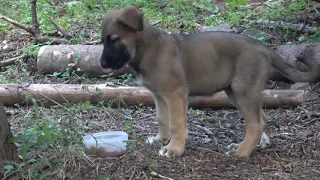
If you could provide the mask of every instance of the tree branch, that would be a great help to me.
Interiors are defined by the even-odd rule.
[[[33,27],[33,31],[35,32],[35,36],[38,36],[40,33],[39,23],[37,19],[37,15],[36,6],[37,0],[30,0],[31,10],[32,23]]]
[[[7,60],[0,61],[0,67],[3,67],[14,64],[17,60],[31,56],[28,54],[24,54]]]
[[[26,26],[20,23],[19,22],[12,19],[1,14],[0,15],[0,19],[2,19],[12,24],[17,27],[22,29],[26,31],[34,36],[36,35],[36,33],[33,29]]]
[[[64,44],[68,43],[68,40],[64,39],[56,38],[51,38],[43,36],[40,31],[39,24],[38,20],[37,19],[36,4],[37,0],[30,0],[31,8],[32,24],[32,28],[26,26],[17,21],[14,20],[1,14],[0,15],[0,19],[2,19],[14,25],[15,26],[24,30],[31,34],[31,35],[35,37],[35,41],[41,43],[48,41],[51,41],[53,45],[54,44]],[[66,36],[66,38],[71,38],[71,36],[69,35],[61,28],[55,23],[52,21],[54,25],[57,29],[58,30]]]
[[[50,22],[54,25],[55,28],[63,34],[66,39],[70,39],[73,37],[69,35],[67,31],[64,30],[61,26],[56,23],[50,18],[48,18]]]

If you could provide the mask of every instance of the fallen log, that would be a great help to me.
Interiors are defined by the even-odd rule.
[[[93,84],[32,84],[4,84],[0,86],[0,98],[3,104],[7,106],[11,106],[15,104],[24,105],[32,105],[31,98],[34,98],[38,101],[46,101],[48,105],[51,104],[55,104],[60,105],[66,103],[73,103],[84,102],[88,99],[92,104],[96,104],[102,101],[111,105],[123,105],[123,103],[127,105],[134,105],[143,104],[149,106],[154,106],[154,102],[153,97],[150,91],[142,87],[131,87],[127,86],[111,87],[101,84],[91,85]],[[263,90],[263,103],[265,108],[277,108],[285,106],[299,106],[305,101],[305,91],[301,90]],[[229,102],[225,93],[222,91],[210,96],[205,97],[195,96],[189,97],[189,104],[193,107],[209,107],[214,108],[233,107]]]
[[[105,75],[110,72],[106,71],[101,68],[100,61],[101,54],[103,47],[100,45],[49,45],[47,46],[42,46],[38,52],[37,63],[37,69],[42,72],[51,74],[55,72],[61,72],[66,70],[66,68],[72,68],[73,71],[77,69],[80,71],[76,71],[80,74],[85,73],[88,75]]]
[[[279,21],[263,20],[257,20],[255,21],[248,21],[251,23],[257,23],[268,27],[277,28],[281,28],[288,29],[293,31],[297,31],[305,33],[313,34],[317,32],[317,27],[308,26],[308,25],[302,23],[298,24],[293,24]]]
[[[80,74],[84,73],[90,76],[99,76],[106,75],[111,72],[105,70],[101,68],[100,64],[100,60],[101,54],[103,47],[102,45],[51,45],[47,46],[42,46],[39,51],[37,61],[37,69],[42,72],[51,74],[55,72],[59,72],[64,71],[67,67],[75,69],[81,70],[76,72]],[[302,71],[307,71],[308,67],[297,60],[297,56],[302,52],[308,47],[314,51],[314,58],[320,66],[320,43],[311,43],[313,44],[293,45],[284,45],[278,46],[275,50],[289,65]],[[288,81],[288,79],[276,70],[272,68],[269,79],[273,80],[282,81]],[[126,73],[131,73],[131,69],[127,66],[115,72],[112,76],[116,78]]]

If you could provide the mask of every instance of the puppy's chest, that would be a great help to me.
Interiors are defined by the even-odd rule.
[[[155,91],[155,89],[151,82],[149,81],[141,75],[139,75],[137,76],[136,77],[138,85],[142,86],[150,90],[151,91]]]

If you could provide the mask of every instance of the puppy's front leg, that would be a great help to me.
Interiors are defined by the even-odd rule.
[[[154,94],[155,105],[156,109],[156,117],[159,127],[159,129],[157,135],[154,137],[150,137],[147,139],[147,143],[152,144],[155,142],[164,141],[168,141],[170,137],[169,122],[169,115],[167,103],[165,101],[162,97],[156,94]]]
[[[187,90],[184,88],[178,88],[177,90],[171,93],[166,93],[165,92],[164,97],[167,103],[169,111],[169,125],[171,137],[169,144],[165,146],[159,151],[159,155],[161,156],[165,156],[169,158],[173,157],[177,157],[181,156],[184,152],[187,135],[187,107],[188,99]]]

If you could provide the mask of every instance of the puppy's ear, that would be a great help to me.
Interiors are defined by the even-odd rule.
[[[135,31],[142,31],[143,29],[143,15],[136,7],[130,6],[123,8],[123,9],[119,16],[117,20],[119,23],[124,25],[130,28]]]

